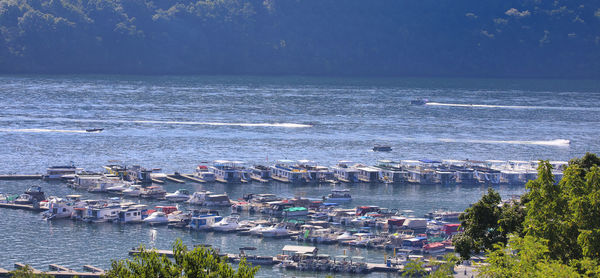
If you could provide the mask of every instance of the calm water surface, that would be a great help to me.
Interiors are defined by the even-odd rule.
[[[1,76],[0,83],[0,173],[42,173],[47,166],[74,163],[87,169],[99,171],[110,159],[168,171],[191,172],[200,162],[218,159],[240,160],[250,163],[269,163],[278,159],[309,159],[325,165],[332,165],[340,159],[373,164],[379,159],[438,159],[567,160],[589,151],[598,153],[600,148],[597,132],[600,128],[600,83],[595,81],[444,79],[343,79],[236,77],[36,76]],[[135,225],[89,224],[66,221],[44,222],[38,214],[24,211],[2,210],[0,214],[0,237],[5,241],[0,247],[0,267],[11,268],[14,262],[24,262],[44,270],[51,262],[79,269],[85,263],[108,268],[111,259],[126,258],[128,249],[141,244],[168,249],[175,238],[182,238],[186,244],[210,244],[227,252],[237,252],[240,246],[257,246],[257,254],[276,255],[289,240],[272,240]],[[477,200],[488,188],[478,187],[356,185],[350,187],[354,200],[348,207],[372,204],[390,208],[411,209],[417,217],[435,208],[461,210]],[[284,184],[202,185],[189,183],[184,185],[166,184],[170,192],[182,187],[194,190],[204,189],[229,193],[234,199],[250,192],[268,192],[290,197],[298,195],[315,198],[329,194],[330,186],[292,186]],[[32,184],[40,184],[49,195],[79,193],[91,198],[99,196],[66,188],[63,184],[38,181],[0,181],[0,192],[20,193]],[[346,248],[347,254],[366,257],[373,262],[382,262],[383,251]],[[312,273],[286,272],[264,266],[259,276],[316,276]],[[496,187],[504,197],[524,192],[523,187]],[[393,149],[389,154],[369,151],[375,143],[391,145]],[[320,246],[322,254],[341,255],[344,250],[333,246]],[[437,105],[410,106],[410,99],[427,98]],[[105,128],[102,133],[85,133],[88,128]]]

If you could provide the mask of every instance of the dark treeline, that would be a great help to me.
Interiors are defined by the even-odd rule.
[[[0,0],[0,73],[121,73],[144,74],[259,74],[403,76],[565,77],[584,78],[600,78],[600,1],[582,0],[462,0],[457,1],[445,0],[226,0],[204,1],[170,0]]]

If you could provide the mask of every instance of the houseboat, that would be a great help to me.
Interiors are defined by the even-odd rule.
[[[206,182],[214,182],[216,179],[215,173],[209,170],[209,168],[205,165],[198,165],[196,169],[195,176],[202,180]]]
[[[209,171],[213,172],[215,176],[215,180],[219,182],[226,183],[236,183],[247,182],[251,179],[248,176],[247,170],[242,166],[242,162],[237,161],[215,160],[213,166],[209,167]]]
[[[73,165],[69,165],[71,166],[52,166],[47,168],[47,174],[43,177],[46,179],[55,180],[64,178],[68,177],[69,178],[74,178],[75,175],[80,173],[83,172],[83,168],[78,168]]]
[[[279,160],[274,166],[270,166],[271,176],[272,179],[278,181],[286,183],[290,183],[298,185],[301,184],[305,184],[307,181],[307,176],[306,178],[307,173],[306,169],[303,169],[293,165],[294,162],[290,160]]]
[[[359,181],[358,176],[359,174],[359,170],[349,165],[353,162],[349,161],[338,161],[337,165],[333,167],[332,168],[334,175],[335,178],[340,181],[346,183],[358,183]]]
[[[378,168],[373,167],[369,166],[361,166],[356,168],[359,170],[358,177],[359,181],[366,183],[378,183],[379,181],[380,169]]]
[[[270,181],[271,177],[271,172],[269,168],[269,167],[261,165],[255,165],[249,169],[249,175],[252,180],[265,183]]]
[[[407,180],[408,172],[403,170],[401,166],[397,163],[395,163],[389,160],[380,160],[375,168],[380,169],[380,178],[381,182],[386,183],[394,184],[405,183]]]

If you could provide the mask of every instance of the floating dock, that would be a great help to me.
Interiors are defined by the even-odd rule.
[[[162,180],[154,178],[152,178],[152,182],[154,183],[163,184],[166,183]]]
[[[72,269],[62,266],[55,264],[50,264],[49,267],[50,271],[41,271],[30,266],[29,267],[33,274],[38,274],[47,275],[60,278],[86,277],[95,278],[99,278],[104,276],[105,271],[99,268],[91,266],[87,266],[92,268],[97,271],[89,272],[84,272],[76,271]],[[10,271],[5,269],[0,268],[0,277],[12,277]],[[14,264],[15,269],[22,269],[28,266],[20,262]]]
[[[0,203],[0,208],[19,209],[23,210],[27,210],[39,212],[46,211],[47,209],[45,208],[35,207],[31,205],[20,204],[8,203]]]
[[[191,176],[193,175],[187,174],[181,174],[180,176],[186,179],[199,183],[206,183],[206,181],[196,177]]]
[[[167,180],[178,183],[185,183],[185,181],[175,178],[176,175],[172,174],[171,175],[167,175],[166,178]]]
[[[26,175],[0,175],[0,180],[30,180],[41,179],[44,177],[41,175],[28,175],[24,174]]]

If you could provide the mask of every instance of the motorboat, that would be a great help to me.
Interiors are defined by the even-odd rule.
[[[205,206],[231,206],[231,201],[226,193],[222,194],[208,194],[203,204]]]
[[[168,219],[167,215],[164,212],[160,211],[156,211],[142,221],[144,222],[151,225],[163,225],[167,224],[169,220]]]
[[[259,224],[249,229],[248,232],[249,235],[258,236],[256,235],[261,235],[261,233],[264,229],[269,228],[262,225],[263,224]]]
[[[142,188],[141,191],[140,196],[144,198],[157,198],[157,199],[165,197],[166,193],[166,192],[162,186],[153,185],[145,188]]]
[[[229,216],[224,218],[220,221],[212,225],[211,224],[211,229],[215,231],[222,232],[232,232],[238,229],[239,225],[239,215],[231,215]]]
[[[373,151],[382,152],[388,152],[392,151],[392,150],[391,146],[387,145],[382,145],[376,144],[372,149]]]
[[[130,184],[131,183],[122,182],[121,183],[117,183],[116,185],[106,188],[106,191],[110,193],[116,193],[120,194],[123,193],[124,190],[129,188]]]
[[[216,179],[215,173],[211,172],[207,166],[203,165],[198,165],[196,169],[195,175],[202,180],[206,182],[214,182]]]
[[[192,194],[186,202],[193,205],[204,205],[207,195],[211,194],[213,192],[207,191],[197,191]]]
[[[166,194],[165,198],[169,201],[176,202],[181,202],[186,201],[190,199],[190,195],[188,190],[184,189],[180,189],[173,193]]]
[[[276,238],[285,237],[289,236],[289,231],[285,223],[280,223],[278,224],[277,224],[267,228],[263,228],[263,229],[259,231],[259,234],[264,237]]]
[[[331,202],[348,202],[352,201],[352,197],[349,193],[350,189],[333,189],[331,194],[328,195],[325,199]]]
[[[122,191],[122,194],[126,196],[135,197],[139,197],[142,191],[142,186],[140,185],[131,185],[126,189]]]
[[[101,128],[90,128],[92,129],[87,129],[84,131],[92,133],[93,132],[101,132],[105,129]]]
[[[423,98],[421,99],[417,99],[411,100],[410,104],[413,105],[424,105],[428,103],[430,101],[427,99]]]

